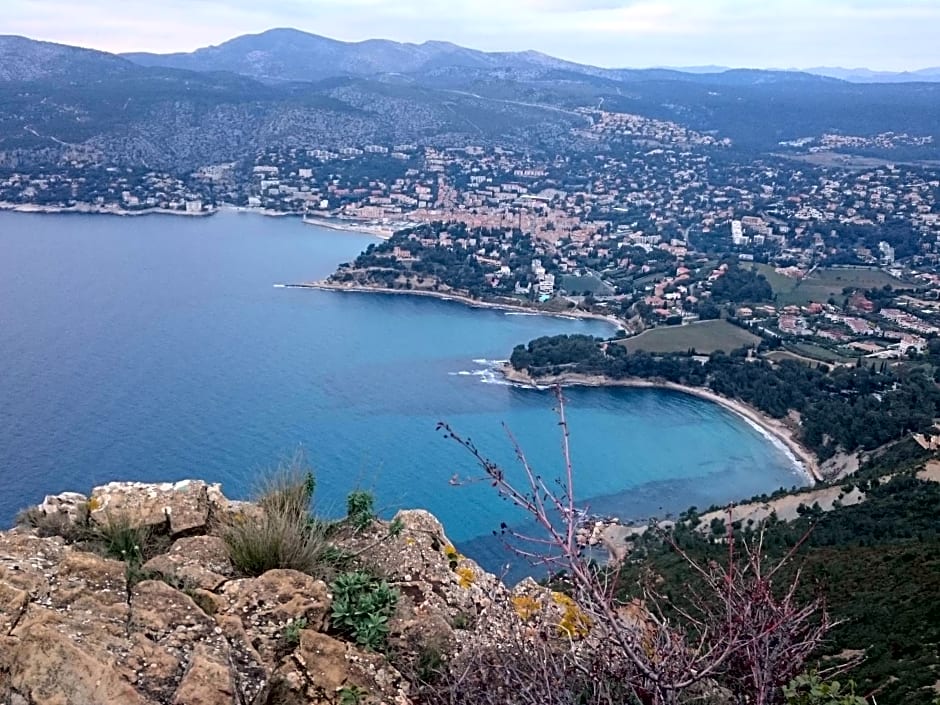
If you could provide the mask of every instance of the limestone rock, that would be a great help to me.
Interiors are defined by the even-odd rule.
[[[353,690],[361,694],[359,702],[363,705],[375,705],[389,703],[408,705],[407,687],[400,673],[390,666],[385,658],[377,654],[364,652],[351,645],[324,634],[309,630],[302,630],[300,636],[300,643],[291,662],[285,663],[279,674],[282,687],[289,692],[285,694],[287,701],[310,703],[336,703],[337,695],[344,689]]]
[[[146,580],[135,585],[131,592],[131,617],[129,625],[131,630],[143,632],[155,641],[165,641],[174,646],[206,637],[213,629],[215,625],[214,621],[200,609],[190,597],[163,582],[154,580]]]
[[[200,644],[194,649],[189,666],[172,701],[175,705],[235,705],[239,702],[232,676],[225,662],[205,646]]]
[[[378,542],[376,536],[364,536],[360,541],[371,547],[367,558],[403,594],[396,623],[402,626],[413,620],[427,619],[429,615],[438,615],[449,624],[470,622],[496,598],[505,598],[508,593],[504,585],[494,576],[485,572],[473,561],[461,555],[445,535],[442,525],[433,515],[423,510],[401,510],[392,521],[403,527],[397,535]],[[350,549],[355,550],[358,546],[351,542]],[[381,527],[379,532],[387,532],[386,527]]]
[[[210,507],[206,483],[198,480],[184,480],[174,483],[123,483],[115,482],[94,488],[88,504],[92,522],[105,525],[113,517],[126,518],[134,525],[156,528],[167,526],[171,537],[206,528]]]
[[[64,492],[57,495],[50,495],[45,497],[43,503],[38,508],[45,516],[64,515],[73,523],[83,521],[88,511],[88,498],[83,494],[75,492]]]
[[[144,571],[156,573],[189,587],[211,591],[215,590],[234,574],[225,543],[222,539],[212,536],[196,536],[176,540],[168,552],[154,557],[143,566]]]
[[[157,705],[157,703],[144,697],[121,675],[112,658],[99,651],[92,652],[74,643],[68,634],[60,630],[34,625],[15,639],[7,639],[1,648],[4,669],[9,675],[8,688],[22,696],[30,703],[53,703],[57,705]],[[4,690],[0,684],[0,695]]]
[[[287,626],[294,621],[304,619],[310,629],[323,629],[326,625],[332,600],[326,584],[307,575],[293,570],[271,570],[259,577],[229,581],[222,588],[222,595],[228,603],[221,616],[237,616],[253,636],[253,644],[266,663],[273,665],[277,659],[279,638]]]
[[[58,567],[57,578],[57,590],[53,591],[50,596],[54,606],[59,607],[69,606],[73,607],[91,604],[102,605],[127,604],[126,566],[122,562],[104,558],[94,554],[80,551],[70,551],[63,558]]]

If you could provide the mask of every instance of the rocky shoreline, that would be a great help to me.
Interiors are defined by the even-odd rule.
[[[571,311],[552,311],[518,304],[484,301],[474,299],[459,293],[412,289],[408,290],[357,284],[349,284],[334,282],[327,279],[304,283],[286,285],[295,288],[307,288],[332,291],[417,296],[455,302],[474,308],[490,309],[518,313],[575,319],[598,320],[606,322],[618,329],[623,328],[623,322],[613,316],[577,310]]]
[[[651,380],[635,378],[625,379],[614,379],[599,375],[589,375],[570,373],[560,375],[534,378],[526,372],[514,369],[508,362],[501,367],[501,372],[508,381],[525,386],[540,387],[553,385],[595,387],[619,387],[665,389],[692,395],[720,405],[726,408],[759,428],[767,434],[782,443],[811,481],[823,481],[819,460],[814,453],[799,441],[794,430],[782,422],[741,401],[724,397],[704,388],[682,385],[662,380]]]
[[[74,206],[47,206],[35,204],[22,204],[7,202],[0,202],[0,211],[9,211],[23,213],[46,214],[68,214],[111,215],[125,217],[134,217],[152,215],[169,215],[191,217],[208,217],[214,215],[218,209],[195,212],[180,210],[156,208],[149,208],[137,210],[131,210],[101,206],[88,203],[79,203]]]

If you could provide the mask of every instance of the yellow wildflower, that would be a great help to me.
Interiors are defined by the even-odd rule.
[[[473,569],[469,567],[464,566],[456,569],[456,573],[459,578],[459,585],[463,588],[469,588],[473,583],[475,579],[475,575]]]
[[[520,595],[512,597],[512,603],[518,617],[524,621],[528,621],[534,617],[539,611],[541,607],[539,601],[532,597],[527,595]]]

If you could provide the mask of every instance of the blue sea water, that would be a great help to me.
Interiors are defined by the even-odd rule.
[[[307,226],[298,221],[227,212],[205,220],[158,215],[143,218],[5,213],[0,217],[0,521],[8,525],[16,511],[52,492],[81,491],[117,478],[150,481],[196,477],[221,482],[228,496],[247,497],[260,472],[302,447],[317,473],[319,507],[340,514],[346,492],[357,487],[373,489],[385,515],[400,507],[427,507],[442,519],[451,538],[491,567],[501,560],[485,537],[504,520],[517,518],[485,483],[453,487],[449,478],[478,476],[468,455],[434,428],[445,420],[512,471],[514,455],[501,424],[507,423],[540,473],[551,478],[562,471],[559,436],[550,393],[498,384],[487,361],[507,358],[514,345],[540,335],[567,333],[610,334],[606,323],[517,315],[423,298],[276,288],[272,284],[319,279],[369,245],[371,237]],[[804,482],[785,453],[745,422],[719,406],[682,394],[657,390],[581,389],[567,391],[577,495],[595,511],[640,517],[718,503]]]

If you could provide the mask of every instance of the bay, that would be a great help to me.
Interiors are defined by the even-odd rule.
[[[563,472],[552,394],[497,383],[490,361],[507,358],[514,345],[540,335],[563,333],[611,334],[604,322],[519,315],[422,298],[275,288],[273,284],[321,278],[372,242],[370,236],[326,230],[293,220],[227,212],[210,218],[2,214],[0,220],[0,521],[9,524],[17,510],[61,490],[84,491],[110,480],[162,481],[193,477],[221,483],[228,496],[247,497],[262,471],[301,447],[318,474],[318,507],[329,514],[342,514],[345,493],[357,487],[373,490],[384,516],[401,507],[425,507],[442,519],[450,537],[493,567],[501,559],[486,536],[503,521],[517,518],[484,482],[452,486],[449,478],[478,476],[470,457],[435,429],[437,421],[446,421],[513,473],[515,458],[502,424],[511,428],[536,468],[548,478]],[[717,405],[679,393],[641,389],[579,389],[567,391],[578,496],[596,511],[639,517],[718,503],[804,482],[785,453],[744,421]]]

